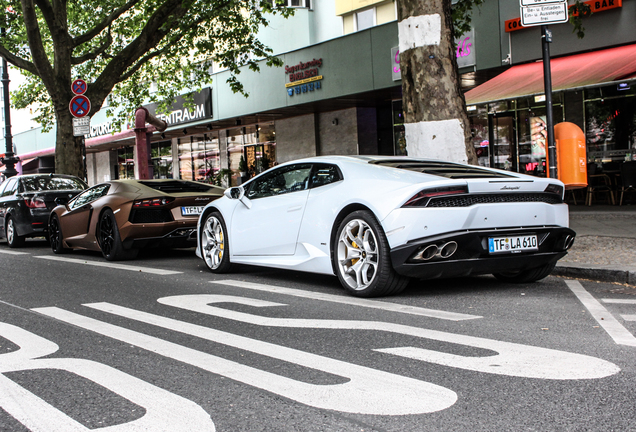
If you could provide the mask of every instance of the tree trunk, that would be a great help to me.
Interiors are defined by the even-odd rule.
[[[55,164],[55,169],[56,173],[73,175],[78,177],[84,179],[85,175],[84,162],[82,147],[83,141],[83,137],[74,137],[73,132],[72,115],[67,107],[66,109],[60,109],[56,110],[56,123],[57,128],[56,139]]]
[[[405,132],[408,155],[476,164],[477,160],[471,141],[470,127],[463,94],[461,90],[452,33],[451,0],[398,0],[398,15],[400,62],[403,94],[403,107],[405,114]]]

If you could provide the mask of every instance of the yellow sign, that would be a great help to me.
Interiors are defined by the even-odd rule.
[[[323,79],[322,75],[318,76],[292,82],[285,84],[285,88],[292,87],[298,85],[306,84],[311,82],[318,81]]]

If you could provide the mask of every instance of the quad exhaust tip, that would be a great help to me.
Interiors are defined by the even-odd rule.
[[[429,245],[424,248],[414,256],[414,259],[424,261],[428,261],[434,258],[439,258],[446,259],[452,256],[456,251],[458,246],[455,241],[450,241],[440,246],[433,244]]]

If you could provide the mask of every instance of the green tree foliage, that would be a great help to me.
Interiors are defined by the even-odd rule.
[[[86,95],[92,102],[91,114],[99,111],[110,94],[107,115],[112,116],[117,112],[130,113],[143,103],[158,102],[167,108],[175,96],[187,89],[195,90],[211,81],[210,68],[212,61],[230,70],[229,86],[236,92],[245,92],[237,76],[242,65],[258,71],[258,60],[266,59],[266,65],[281,65],[281,60],[256,38],[259,27],[268,25],[267,13],[276,13],[288,17],[293,9],[273,7],[270,0],[0,0],[0,7],[4,13],[0,25],[6,28],[6,36],[0,40],[0,53],[8,62],[22,70],[27,79],[26,83],[13,93],[14,108],[37,107],[37,121],[48,129],[54,121],[58,124],[56,165],[61,141],[77,146],[78,140],[69,135],[68,128],[60,133],[62,122],[70,123],[68,103],[72,97],[71,84],[75,78],[83,78],[88,84]],[[70,168],[59,171],[77,174]]]

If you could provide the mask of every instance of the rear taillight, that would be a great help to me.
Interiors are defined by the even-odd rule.
[[[419,192],[408,200],[402,207],[412,207],[425,206],[431,198],[442,196],[466,194],[468,193],[468,185],[459,185],[461,186],[438,187],[426,189]]]
[[[25,198],[25,203],[27,207],[32,209],[35,208],[46,208],[46,204],[42,198],[36,198]]]
[[[158,207],[166,205],[174,201],[176,198],[168,198],[165,197],[161,198],[156,198],[140,200],[135,200],[133,203],[133,207],[138,208]]]
[[[548,193],[552,193],[558,195],[562,200],[564,196],[564,187],[560,185],[550,183],[545,189],[544,191]]]

